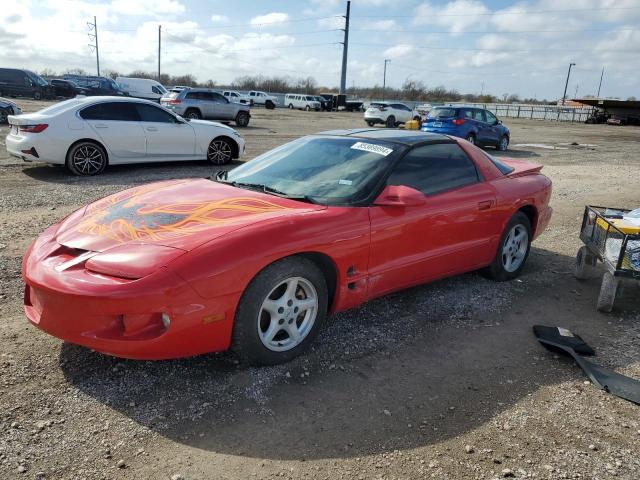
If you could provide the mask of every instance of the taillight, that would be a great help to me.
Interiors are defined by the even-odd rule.
[[[177,99],[170,99],[168,102],[168,103],[173,105],[180,104],[181,102],[181,100]]]
[[[465,120],[463,119],[458,118],[453,120],[452,123],[457,126],[464,124]]]
[[[18,126],[19,131],[25,133],[39,133],[45,130],[48,126],[48,124],[36,124],[34,125],[22,125]]]

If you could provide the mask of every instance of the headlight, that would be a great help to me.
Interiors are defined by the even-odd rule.
[[[114,277],[129,279],[138,279],[146,276],[165,266],[173,260],[184,254],[184,250],[160,245],[146,244],[125,244],[110,249],[105,252],[95,255],[86,262],[85,267],[89,271]]]

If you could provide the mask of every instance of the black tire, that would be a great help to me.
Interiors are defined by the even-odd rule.
[[[224,137],[217,137],[210,142],[207,152],[207,160],[208,160],[215,165],[224,165],[229,163],[232,159],[235,150],[231,140]]]
[[[244,127],[248,126],[250,119],[250,117],[248,113],[244,111],[239,111],[235,119],[235,122],[238,127]]]
[[[305,111],[310,111],[311,109],[312,108],[308,105],[307,106],[306,104]]]
[[[373,127],[375,124],[376,123],[372,121],[368,121],[366,122],[369,127]]]
[[[266,100],[265,107],[267,109],[273,109],[275,108],[275,104],[272,101],[268,100],[267,102]]]
[[[495,257],[491,264],[483,270],[483,274],[496,281],[505,281],[510,280],[519,276],[526,263],[529,254],[531,243],[531,225],[528,217],[523,212],[517,212],[510,219],[505,228],[500,240]],[[512,270],[504,266],[510,261],[505,258],[504,250],[511,231],[515,229],[517,225],[526,232],[526,249],[518,267]]]
[[[254,105],[254,100],[252,99],[250,99],[250,103],[249,101],[251,107],[255,106]]]
[[[387,118],[386,123],[386,127],[389,128],[394,128],[396,125],[396,120],[394,116],[392,115],[391,115]]]
[[[84,176],[93,176],[102,173],[108,164],[108,158],[105,150],[102,146],[95,142],[89,141],[82,141],[73,145],[67,153],[66,160],[66,166],[73,175]]]
[[[8,123],[8,115],[11,113],[2,107],[0,110],[0,124],[4,124]]]
[[[593,275],[595,266],[597,262],[596,257],[592,255],[590,251],[587,247],[583,245],[578,251],[576,257],[576,261],[574,271],[574,275],[576,279],[581,280],[585,280],[589,278]]]
[[[41,100],[42,96],[41,92],[37,91],[35,93],[34,91],[33,98],[35,100]]]
[[[475,134],[471,133],[469,133],[466,137],[465,139],[470,143],[474,145],[476,145],[476,139]]]
[[[597,302],[597,311],[608,312],[612,311],[616,299],[618,287],[618,280],[608,271],[606,271],[603,276],[600,290]]]
[[[236,311],[231,348],[239,355],[244,362],[254,365],[272,365],[290,361],[305,351],[314,339],[326,317],[328,301],[328,291],[325,277],[319,268],[311,261],[305,258],[293,256],[277,261],[262,270],[249,284],[242,296]],[[261,337],[261,332],[265,335],[270,326],[275,324],[275,320],[262,308],[265,301],[274,296],[286,280],[299,278],[312,285],[315,290],[317,299],[317,308],[313,322],[299,343],[295,344],[292,337],[276,340],[282,332],[287,335],[287,323],[304,321],[303,313],[296,310],[278,311],[284,318],[279,319],[276,334],[270,342],[278,344],[291,341],[291,348],[281,351],[275,351],[267,346]],[[298,286],[294,295],[298,297]]]
[[[199,110],[195,109],[188,109],[185,113],[184,117],[186,118],[193,119],[200,119],[203,117],[202,116]]]
[[[497,151],[507,151],[508,149],[509,142],[509,138],[507,135],[503,135],[499,142],[496,146]]]
[[[421,117],[419,116],[414,116],[413,119],[415,121],[421,122],[419,121],[421,121]]]
[[[294,109],[293,103],[292,105],[291,102],[288,106],[289,109]]]

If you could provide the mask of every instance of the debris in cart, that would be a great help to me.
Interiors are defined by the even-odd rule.
[[[595,364],[583,357],[583,355],[595,355],[595,351],[579,336],[567,329],[560,327],[553,327],[538,325],[533,325],[534,334],[540,343],[547,348],[554,351],[559,351],[570,355],[583,370],[594,384],[599,388],[614,395],[640,405],[640,381]]]
[[[620,285],[625,282],[640,282],[640,209],[632,210],[617,208],[590,206],[586,206],[583,217],[580,238],[584,244],[578,251],[576,258],[575,277],[580,280],[587,279],[593,275],[596,264],[600,260],[604,265],[606,270],[603,276],[601,287],[597,303],[597,309],[604,312],[609,312],[613,309]]]

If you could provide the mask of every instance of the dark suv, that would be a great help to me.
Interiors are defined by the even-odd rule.
[[[492,112],[482,108],[470,106],[456,106],[451,105],[434,107],[428,113],[422,125],[421,131],[438,133],[460,137],[480,146],[493,146],[502,151],[507,150],[510,139],[510,132]]]
[[[86,91],[86,95],[95,96],[129,96],[128,92],[122,90],[119,86],[113,79],[105,77],[79,75],[65,74],[63,77],[64,80],[70,80]]]
[[[47,81],[38,75],[31,71],[22,69],[4,68],[0,68],[0,96],[19,97],[29,97],[38,100],[42,98],[48,98],[52,96],[52,88]]]

